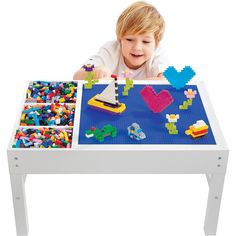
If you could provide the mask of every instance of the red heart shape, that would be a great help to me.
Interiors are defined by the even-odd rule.
[[[170,93],[166,90],[162,90],[158,93],[156,93],[152,86],[145,86],[140,92],[141,95],[149,108],[155,113],[161,112],[173,102],[173,98]]]

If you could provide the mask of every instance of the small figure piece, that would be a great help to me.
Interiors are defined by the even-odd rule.
[[[137,140],[141,140],[146,138],[146,135],[145,134],[140,127],[139,124],[135,123],[132,123],[132,125],[128,126],[128,136],[129,134],[130,138],[133,138]]]
[[[194,91],[191,89],[186,90],[188,91],[184,91],[184,93],[188,99],[187,101],[184,101],[182,105],[179,105],[179,109],[182,110],[187,110],[190,105],[191,107],[192,103],[192,99],[196,97],[194,96],[198,93],[197,92],[195,89]]]
[[[140,92],[140,93],[147,105],[154,113],[161,112],[166,108],[174,101],[173,98],[170,93],[166,90],[161,90],[158,95],[158,93],[156,93],[152,86],[145,86]]]
[[[111,75],[111,76],[114,80],[104,89],[102,93],[98,94],[93,97],[88,101],[88,105],[89,105],[92,107],[99,109],[103,111],[107,111],[113,114],[120,114],[125,111],[126,107],[124,103],[119,103],[118,96],[118,89],[117,76],[115,75]]]
[[[165,124],[165,126],[168,130],[170,135],[171,134],[178,134],[178,132],[177,128],[175,124],[179,118],[179,114],[166,114],[166,118],[168,119],[168,123]]]
[[[114,137],[118,136],[117,135],[117,129],[113,126],[109,124],[107,125],[105,125],[102,129],[102,130],[99,129],[95,127],[91,127],[90,129],[85,131],[85,136],[88,138],[95,137],[99,142],[103,142],[105,137],[109,136]]]
[[[94,73],[93,70],[95,66],[90,64],[86,64],[88,65],[84,65],[83,67],[87,73],[87,77],[84,80],[88,82],[85,84],[84,83],[84,88],[87,89],[92,89],[92,86],[99,81],[97,80],[99,79],[94,80],[93,77],[94,77]]]
[[[198,120],[196,123],[190,126],[189,125],[189,129],[185,131],[186,136],[187,135],[191,135],[193,138],[197,138],[205,135],[208,133],[208,125],[202,120]]]
[[[133,72],[127,69],[128,70],[123,71],[122,73],[126,81],[126,83],[123,90],[122,95],[124,96],[128,96],[128,92],[130,88],[133,88],[133,80],[128,77],[133,73]]]
[[[126,70],[122,72],[122,73],[124,77],[125,78],[129,78],[132,73],[133,75],[133,72],[128,69],[126,69]]]
[[[185,66],[179,73],[173,66],[169,66],[163,73],[164,76],[169,82],[172,86],[173,87],[177,89],[177,90],[184,87],[195,75],[196,74],[190,66]]]

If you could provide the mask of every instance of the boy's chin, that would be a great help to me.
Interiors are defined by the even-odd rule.
[[[137,69],[141,67],[145,62],[146,61],[140,60],[142,61],[128,60],[130,61],[125,61],[126,66],[127,66],[131,69]]]
[[[145,62],[140,62],[142,63],[132,63],[131,66],[133,69],[137,69],[141,67]]]

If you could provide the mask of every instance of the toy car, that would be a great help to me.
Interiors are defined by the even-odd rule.
[[[128,130],[128,136],[129,134],[130,138],[133,138],[137,140],[141,140],[146,138],[146,135],[145,134],[140,127],[139,124],[135,123],[131,123],[133,124],[131,125],[127,128]]]

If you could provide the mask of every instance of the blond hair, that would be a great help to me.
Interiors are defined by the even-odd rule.
[[[162,39],[164,33],[165,23],[163,18],[161,15],[154,6],[148,3],[141,1],[134,3],[124,10],[118,19],[116,26],[116,30],[117,38],[119,41],[125,34],[138,35],[146,33],[154,33],[154,36],[156,44],[156,46],[161,39]]]

